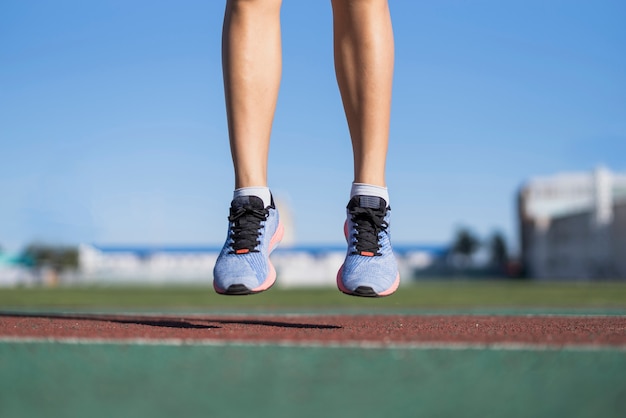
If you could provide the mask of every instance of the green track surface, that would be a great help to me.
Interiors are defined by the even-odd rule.
[[[485,350],[314,348],[259,346],[141,346],[119,345],[0,344],[0,417],[24,417],[289,417],[623,417],[626,410],[626,387],[624,380],[626,357],[623,351],[505,351]]]

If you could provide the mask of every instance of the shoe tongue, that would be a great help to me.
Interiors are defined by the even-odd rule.
[[[384,199],[376,196],[359,196],[359,206],[365,208],[383,209],[386,208],[386,203]]]
[[[252,195],[247,196],[240,196],[234,199],[231,204],[232,208],[237,208],[245,206],[251,206],[256,209],[264,209],[263,201],[260,197]]]

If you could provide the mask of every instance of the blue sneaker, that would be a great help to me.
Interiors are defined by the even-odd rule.
[[[348,295],[368,297],[378,297],[390,295],[397,290],[400,280],[396,260],[391,247],[389,226],[390,210],[385,200],[379,197],[371,196],[354,196],[347,206],[347,219],[344,226],[344,233],[348,242],[348,248],[346,258],[337,275],[337,283],[339,290]]]
[[[229,228],[226,241],[216,262],[213,273],[214,277],[213,283],[215,291],[220,294],[231,295],[244,295],[258,293],[269,289],[274,283],[276,279],[276,271],[269,259],[269,255],[283,237],[283,227],[279,220],[279,216],[273,200],[269,207],[264,207],[262,199],[256,196],[243,196],[232,200],[229,218]]]

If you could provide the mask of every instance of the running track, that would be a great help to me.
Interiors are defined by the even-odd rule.
[[[384,346],[466,346],[561,347],[610,347],[626,349],[626,316],[490,315],[239,315],[168,315],[46,314],[0,313],[0,336],[3,340],[92,341],[150,341],[199,343],[203,342],[311,345]]]
[[[626,416],[626,318],[622,315],[343,315],[125,314],[0,312],[0,417],[99,417],[125,416],[153,418],[178,416],[193,417],[418,417],[621,417]]]

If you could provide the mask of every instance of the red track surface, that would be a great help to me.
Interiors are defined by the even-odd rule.
[[[160,339],[209,340],[235,342],[257,342],[335,344],[371,343],[382,344],[521,344],[559,346],[567,345],[626,346],[626,318],[617,316],[498,316],[476,315],[375,315],[293,316],[286,315],[236,316],[208,315],[172,316],[77,314],[66,315],[52,314],[5,314],[0,314],[0,337],[95,339]]]

